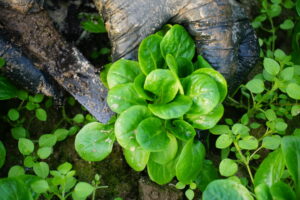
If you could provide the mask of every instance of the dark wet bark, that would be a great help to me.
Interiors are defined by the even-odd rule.
[[[28,14],[23,14],[12,9],[0,7],[0,22],[5,30],[10,33],[12,43],[19,43],[24,53],[31,59],[35,61],[35,66],[48,73],[65,89],[70,93],[100,121],[103,122],[107,122],[112,114],[112,113],[108,108],[105,100],[107,92],[100,80],[93,67],[74,46],[71,45],[66,42],[55,29],[50,19],[45,11],[41,11]],[[34,79],[33,75],[26,78],[30,79]]]

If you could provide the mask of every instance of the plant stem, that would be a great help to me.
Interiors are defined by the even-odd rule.
[[[250,177],[250,181],[251,179],[252,184],[254,184],[254,181],[252,173],[249,165],[249,161],[243,154],[241,150],[236,141],[234,141],[234,145],[236,148],[238,152],[242,159],[242,161],[246,167],[249,175]]]

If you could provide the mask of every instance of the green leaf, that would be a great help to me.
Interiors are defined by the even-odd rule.
[[[73,193],[75,193],[75,196],[79,198],[85,199],[86,198],[90,195],[92,194],[92,193],[95,189],[91,184],[84,182],[78,182],[75,187]]]
[[[165,150],[168,146],[170,139],[167,135],[167,133],[165,129],[164,130],[163,122],[161,119],[154,117],[150,117],[140,122],[137,128],[137,130],[136,139],[142,148],[148,151],[154,152],[159,151]]]
[[[0,76],[0,100],[4,100],[9,99],[16,97],[18,91],[17,89],[7,78]]]
[[[137,148],[132,151],[127,149],[123,149],[124,156],[129,166],[135,170],[136,171],[143,171],[145,168],[148,162],[150,156],[150,152],[142,149],[143,148]]]
[[[249,133],[250,129],[246,126],[242,124],[238,123],[234,124],[232,127],[232,131],[234,135],[239,135],[243,137],[249,135]]]
[[[148,107],[151,112],[156,116],[163,119],[173,119],[182,117],[185,113],[189,111],[192,105],[192,101],[190,97],[182,95],[178,95],[174,100],[167,104],[149,104]]]
[[[278,121],[279,122],[276,122],[275,126],[276,130],[281,132],[286,130],[288,126],[287,123]]]
[[[65,175],[69,172],[70,172],[72,168],[72,164],[68,162],[64,162],[66,163],[60,164],[57,168],[57,169],[60,173]]]
[[[299,85],[296,83],[289,83],[287,86],[286,91],[289,97],[293,98],[294,99],[299,100],[300,98],[300,85]]]
[[[273,200],[270,192],[270,189],[267,184],[263,183],[259,184],[257,187],[256,185],[254,192],[255,190],[255,195],[257,199],[258,200]]]
[[[277,150],[268,154],[268,155],[263,161],[258,168],[254,177],[254,185],[257,186],[261,184],[266,184],[270,187],[275,183],[279,181],[283,173],[285,165],[284,160],[284,158],[280,149]]]
[[[200,55],[198,55],[197,58],[197,60],[195,64],[195,69],[204,68],[212,68],[212,66]]]
[[[83,123],[85,119],[84,115],[82,114],[76,114],[73,118],[72,120],[76,123]]]
[[[155,100],[156,104],[162,104],[167,103],[173,100],[175,97],[179,89],[177,80],[175,76],[170,70],[164,69],[159,69],[152,71],[146,78],[144,86],[144,89],[151,92],[157,96]]]
[[[296,2],[296,9],[299,16],[300,16],[300,1],[298,0]]]
[[[17,177],[25,174],[25,171],[23,167],[18,165],[15,165],[10,168],[8,173],[8,177]]]
[[[292,20],[288,19],[286,19],[281,25],[280,23],[280,28],[284,30],[288,30],[293,29],[294,25],[294,22]]]
[[[32,141],[28,139],[24,138],[20,138],[18,142],[18,146],[19,150],[21,153],[21,154],[26,155],[28,155],[32,153],[34,149],[34,145]]]
[[[232,144],[233,140],[231,136],[226,134],[223,134],[219,136],[216,141],[216,147],[220,149],[224,149],[228,147]]]
[[[264,69],[271,75],[277,75],[279,73],[280,69],[280,65],[274,60],[270,58],[264,58],[264,63],[263,61]]]
[[[144,86],[145,80],[146,78],[144,74],[141,74],[137,76],[134,81],[134,87],[136,91],[139,96],[140,97],[147,100],[152,101],[154,100],[152,96],[154,96],[150,94],[150,92],[144,90]]]
[[[215,126],[222,117],[224,112],[224,108],[222,104],[219,104],[216,108],[209,113],[205,115],[193,114],[186,114],[187,121],[191,122],[192,126],[199,129],[206,130],[204,129],[209,129]]]
[[[37,154],[38,155],[40,159],[45,159],[49,157],[53,152],[53,151],[52,147],[42,147],[38,149]]]
[[[228,176],[233,176],[238,170],[238,166],[235,161],[227,158],[225,159],[223,159],[220,164],[219,167],[220,174],[223,176],[230,177]]]
[[[119,114],[124,111],[130,107],[134,105],[146,105],[146,104],[145,100],[139,97],[134,87],[134,83],[126,83],[128,84],[123,84],[116,86],[109,91],[107,97],[107,102],[112,111],[113,111]]]
[[[170,140],[167,147],[164,151],[156,152],[152,152],[150,156],[153,161],[157,163],[162,165],[166,164],[175,158],[178,149],[178,145],[177,142],[176,137],[170,134],[168,136]]]
[[[292,80],[294,75],[294,67],[288,67],[284,69],[280,72],[279,76],[280,74],[280,78],[281,78],[286,81]]]
[[[34,171],[36,175],[42,178],[46,178],[48,176],[49,172],[49,167],[47,163],[43,162],[38,162],[40,163],[35,163],[33,167],[33,171]]]
[[[269,121],[273,121],[273,120],[277,119],[277,117],[275,111],[271,109],[269,109],[264,112],[264,113],[266,117]]]
[[[4,58],[0,57],[0,68],[4,66],[6,63]]]
[[[293,105],[291,109],[291,112],[292,116],[296,116],[300,114],[300,105]]]
[[[193,190],[189,189],[187,191],[186,189],[185,196],[186,196],[188,200],[193,200],[195,195]]]
[[[160,50],[160,42],[162,41],[162,37],[155,35],[151,35],[147,37],[141,42],[141,43],[138,50],[138,58],[141,70],[145,75],[149,74],[152,71],[158,68],[162,68],[164,64],[164,60]]]
[[[45,134],[41,136],[40,135],[39,142],[39,146],[42,147],[51,147],[55,145],[57,140],[56,136],[53,134]]]
[[[122,84],[129,83],[133,83],[135,78],[140,72],[139,66],[138,62],[129,60],[121,59],[112,64],[108,72],[107,76],[107,80],[109,88],[111,89],[116,86]]]
[[[115,135],[118,142],[122,147],[129,150],[134,151],[139,145],[136,140],[136,136],[137,128],[140,122],[145,119],[151,116],[151,112],[149,111],[147,107],[138,105],[137,106],[133,106],[128,109],[122,113],[121,114],[118,118],[115,123]]]
[[[29,188],[21,179],[17,178],[2,178],[4,179],[0,179],[0,190],[1,198],[4,200],[33,200],[31,192],[30,193]]]
[[[197,185],[201,192],[205,191],[206,188],[209,183],[219,178],[218,171],[218,169],[213,165],[212,161],[208,160],[204,160],[204,162],[201,170],[195,181]]]
[[[186,142],[191,139],[195,137],[196,133],[195,130],[190,124],[183,120],[174,120],[174,121],[167,123],[167,127],[168,131],[174,135],[179,139]]]
[[[148,176],[149,174],[150,179],[158,184],[163,185],[170,182],[174,177],[175,175],[175,164],[176,164],[175,160],[173,160],[168,163],[164,165],[159,164],[149,159],[147,166]]]
[[[201,68],[203,69],[199,69],[193,72],[193,74],[203,74],[208,75],[208,76],[216,81],[219,90],[220,96],[220,102],[223,102],[225,99],[226,98],[228,89],[227,88],[227,84],[226,80],[223,76],[222,74],[221,74],[217,71],[211,68]]]
[[[177,59],[178,57],[182,57],[187,59],[191,61],[194,56],[195,52],[195,45],[193,40],[187,32],[182,26],[178,25],[174,25],[166,34],[161,42],[160,46],[163,57],[166,57],[167,54],[171,54]]]
[[[231,131],[228,125],[217,125],[213,127],[214,128],[209,129],[210,132],[215,135],[227,134],[231,133]]]
[[[44,95],[42,94],[36,94],[33,98],[33,102],[36,103],[41,103],[43,101],[44,97]]]
[[[250,81],[246,84],[246,88],[252,92],[253,93],[258,94],[263,92],[264,90],[264,84],[263,80],[259,79],[254,79]]]
[[[280,15],[282,10],[280,5],[276,4],[272,4],[270,8],[270,9],[267,10],[267,13],[271,18],[276,17]]]
[[[34,164],[34,160],[33,156],[26,156],[24,160],[24,162],[23,162],[25,167],[32,168]]]
[[[267,149],[274,150],[278,148],[281,142],[281,137],[277,135],[273,135],[271,136],[267,136],[263,138],[262,146]]]
[[[41,108],[37,108],[39,109],[36,109],[35,114],[38,120],[39,119],[41,121],[46,121],[47,119],[47,114],[45,110]]]
[[[111,63],[104,65],[103,68],[100,73],[100,79],[103,84],[106,88],[109,88],[107,78],[108,74],[108,70],[109,71],[112,64],[113,63]],[[75,105],[75,100],[74,103]]]
[[[209,113],[219,104],[220,100],[220,94],[215,80],[211,78],[207,75],[201,74],[193,74],[184,79],[183,84],[184,90],[186,95],[192,98],[193,102],[190,113],[204,114],[208,114]]]
[[[179,157],[178,161],[176,165],[176,176],[179,181],[183,183],[188,184],[195,180],[200,171],[203,164],[204,159],[205,155],[205,150],[204,146],[200,141],[196,141],[190,140],[185,144]]]
[[[10,109],[8,112],[8,116],[10,120],[14,121],[18,120],[20,115],[19,114],[18,110],[16,109]]]
[[[238,141],[238,145],[239,145],[241,149],[249,150],[253,150],[258,148],[258,141],[255,137],[251,136],[247,136],[245,137],[241,140]]]
[[[280,200],[296,200],[296,195],[294,191],[292,190],[291,186],[281,181],[280,181],[276,183],[270,188],[270,191],[272,195],[273,199]]]
[[[26,130],[24,127],[18,126],[19,127],[15,127],[11,129],[11,131],[13,138],[19,140],[17,139],[23,138],[27,137],[26,136],[27,131]]]
[[[296,187],[297,195],[299,195],[300,193],[300,170],[299,172],[300,166],[300,137],[294,136],[286,136],[282,138],[281,143],[281,147],[288,170],[291,175],[291,176],[295,183],[297,188]]]
[[[4,164],[6,159],[6,151],[5,147],[0,139],[0,167],[1,169]]]
[[[181,78],[185,77],[189,75],[194,71],[194,67],[193,63],[189,60],[185,58],[181,57],[179,57],[175,60],[177,60],[178,68],[178,76]]]
[[[90,18],[89,16],[87,20],[81,22],[81,27],[88,32],[93,33],[104,33],[106,32],[105,25],[101,17],[99,16],[91,16]]]
[[[115,138],[113,125],[104,125],[100,123],[96,122],[93,122],[86,125],[80,130],[76,136],[75,141],[75,149],[82,159],[89,161],[100,161],[107,157],[112,151],[113,146]]]
[[[39,194],[44,193],[49,189],[49,185],[47,181],[45,180],[39,180],[34,182],[30,185],[33,191]]]
[[[61,141],[65,140],[69,133],[70,132],[66,129],[60,128],[61,129],[56,129],[53,134],[55,135],[53,136],[56,136],[57,141]]]
[[[245,187],[241,184],[231,180],[224,179],[222,180],[216,180],[210,183],[207,187],[202,196],[203,200],[215,200],[219,199],[226,200],[253,200],[253,198],[247,188]]]

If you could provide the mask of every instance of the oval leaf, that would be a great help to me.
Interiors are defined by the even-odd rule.
[[[169,70],[165,69],[159,69],[152,71],[146,78],[144,86],[144,89],[151,92],[157,96],[155,100],[156,103],[160,104],[167,103],[174,99],[178,91],[178,83],[176,78],[173,73]]]
[[[155,115],[163,119],[172,119],[181,117],[190,109],[192,105],[192,101],[190,97],[182,95],[176,97],[175,100],[167,104],[149,104],[148,106],[150,111]]]
[[[176,176],[179,181],[183,183],[188,184],[194,181],[199,173],[204,160],[205,154],[205,149],[203,145],[200,141],[195,141],[191,140],[187,142],[183,148],[178,161],[176,165]]]
[[[206,130],[204,129],[209,129],[215,126],[222,117],[224,112],[224,108],[222,104],[220,104],[210,113],[205,115],[193,114],[187,114],[185,115],[188,121],[191,122],[192,126],[199,129]]]
[[[162,185],[168,183],[174,178],[175,174],[175,160],[173,160],[168,163],[164,165],[159,164],[155,162],[150,159],[147,165],[147,169],[150,179],[158,184]]]
[[[216,107],[220,100],[220,96],[219,92],[218,87],[215,81],[207,75],[201,74],[193,74],[184,79],[183,84],[184,90],[186,95],[192,98],[193,102],[190,113],[205,114],[206,114],[210,112]]]
[[[143,148],[137,148],[132,151],[131,150],[123,149],[124,156],[129,166],[135,170],[136,171],[143,171],[146,166],[148,162],[150,156],[150,152],[142,149]]]
[[[158,68],[162,68],[164,64],[164,60],[160,50],[160,42],[162,41],[162,37],[155,35],[151,35],[147,37],[141,42],[141,43],[138,50],[138,58],[140,65],[141,71],[146,75],[150,73],[152,71]]]
[[[216,180],[210,183],[207,187],[203,194],[203,200],[211,200],[215,199],[230,200],[253,200],[253,198],[247,188],[245,187],[241,184],[235,181],[225,179],[223,180]]]
[[[170,139],[170,141],[167,147],[164,151],[158,152],[152,152],[151,155],[151,160],[152,160],[157,163],[163,165],[167,163],[173,159],[175,158],[177,152],[178,146],[176,138],[173,135],[169,134],[168,136]]]
[[[100,161],[107,157],[111,152],[113,147],[113,145],[115,138],[113,129],[113,125],[104,125],[100,123],[96,122],[93,122],[86,125],[80,130],[76,136],[75,143],[75,148],[80,157],[88,161]]]
[[[107,82],[110,89],[120,84],[129,83],[133,83],[133,82],[135,78],[140,72],[139,66],[138,62],[129,60],[121,59],[112,64],[109,69],[107,76]]]
[[[191,139],[196,135],[196,131],[195,131],[194,127],[185,121],[183,120],[174,120],[173,122],[167,123],[167,127],[168,131],[172,133],[174,135],[179,139],[186,142],[187,141]]]
[[[113,111],[119,114],[128,108],[134,105],[146,105],[146,101],[138,96],[138,95],[134,87],[133,83],[126,83],[128,84],[124,84],[116,86],[109,91],[107,97],[107,102],[112,111]]]
[[[167,149],[170,139],[167,135],[166,131],[163,126],[163,121],[158,118],[154,117],[150,117],[144,120],[138,125],[137,130],[136,138],[141,147],[145,149],[146,150],[153,152],[160,151]]]
[[[179,57],[183,57],[191,61],[194,56],[195,52],[195,45],[193,40],[187,32],[182,26],[178,25],[174,25],[166,34],[161,42],[160,46],[163,57],[166,57],[167,54],[172,54],[175,58]]]
[[[115,123],[115,135],[118,142],[122,147],[129,150],[134,151],[139,145],[136,140],[136,130],[140,122],[145,119],[151,116],[151,112],[149,111],[147,107],[138,105],[137,106],[133,106],[128,109],[121,114],[118,118]]]

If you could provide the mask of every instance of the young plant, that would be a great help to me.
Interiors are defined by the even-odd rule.
[[[90,161],[99,161],[107,157],[112,150],[112,146],[115,139],[121,145],[127,163],[136,171],[141,171],[147,168],[150,179],[161,185],[170,182],[175,176],[182,184],[190,184],[194,181],[201,170],[204,161],[205,153],[204,145],[195,138],[197,129],[203,130],[212,128],[222,117],[224,110],[222,103],[227,94],[227,83],[221,74],[214,70],[199,55],[196,63],[192,63],[195,53],[195,44],[183,27],[179,25],[174,25],[164,34],[160,32],[149,36],[142,41],[138,50],[139,62],[121,59],[109,66],[107,76],[102,78],[108,86],[109,90],[107,98],[107,102],[112,111],[116,112],[118,116],[114,123],[105,125],[96,122],[87,125],[80,130],[76,137],[75,147],[79,155],[84,159]]]

